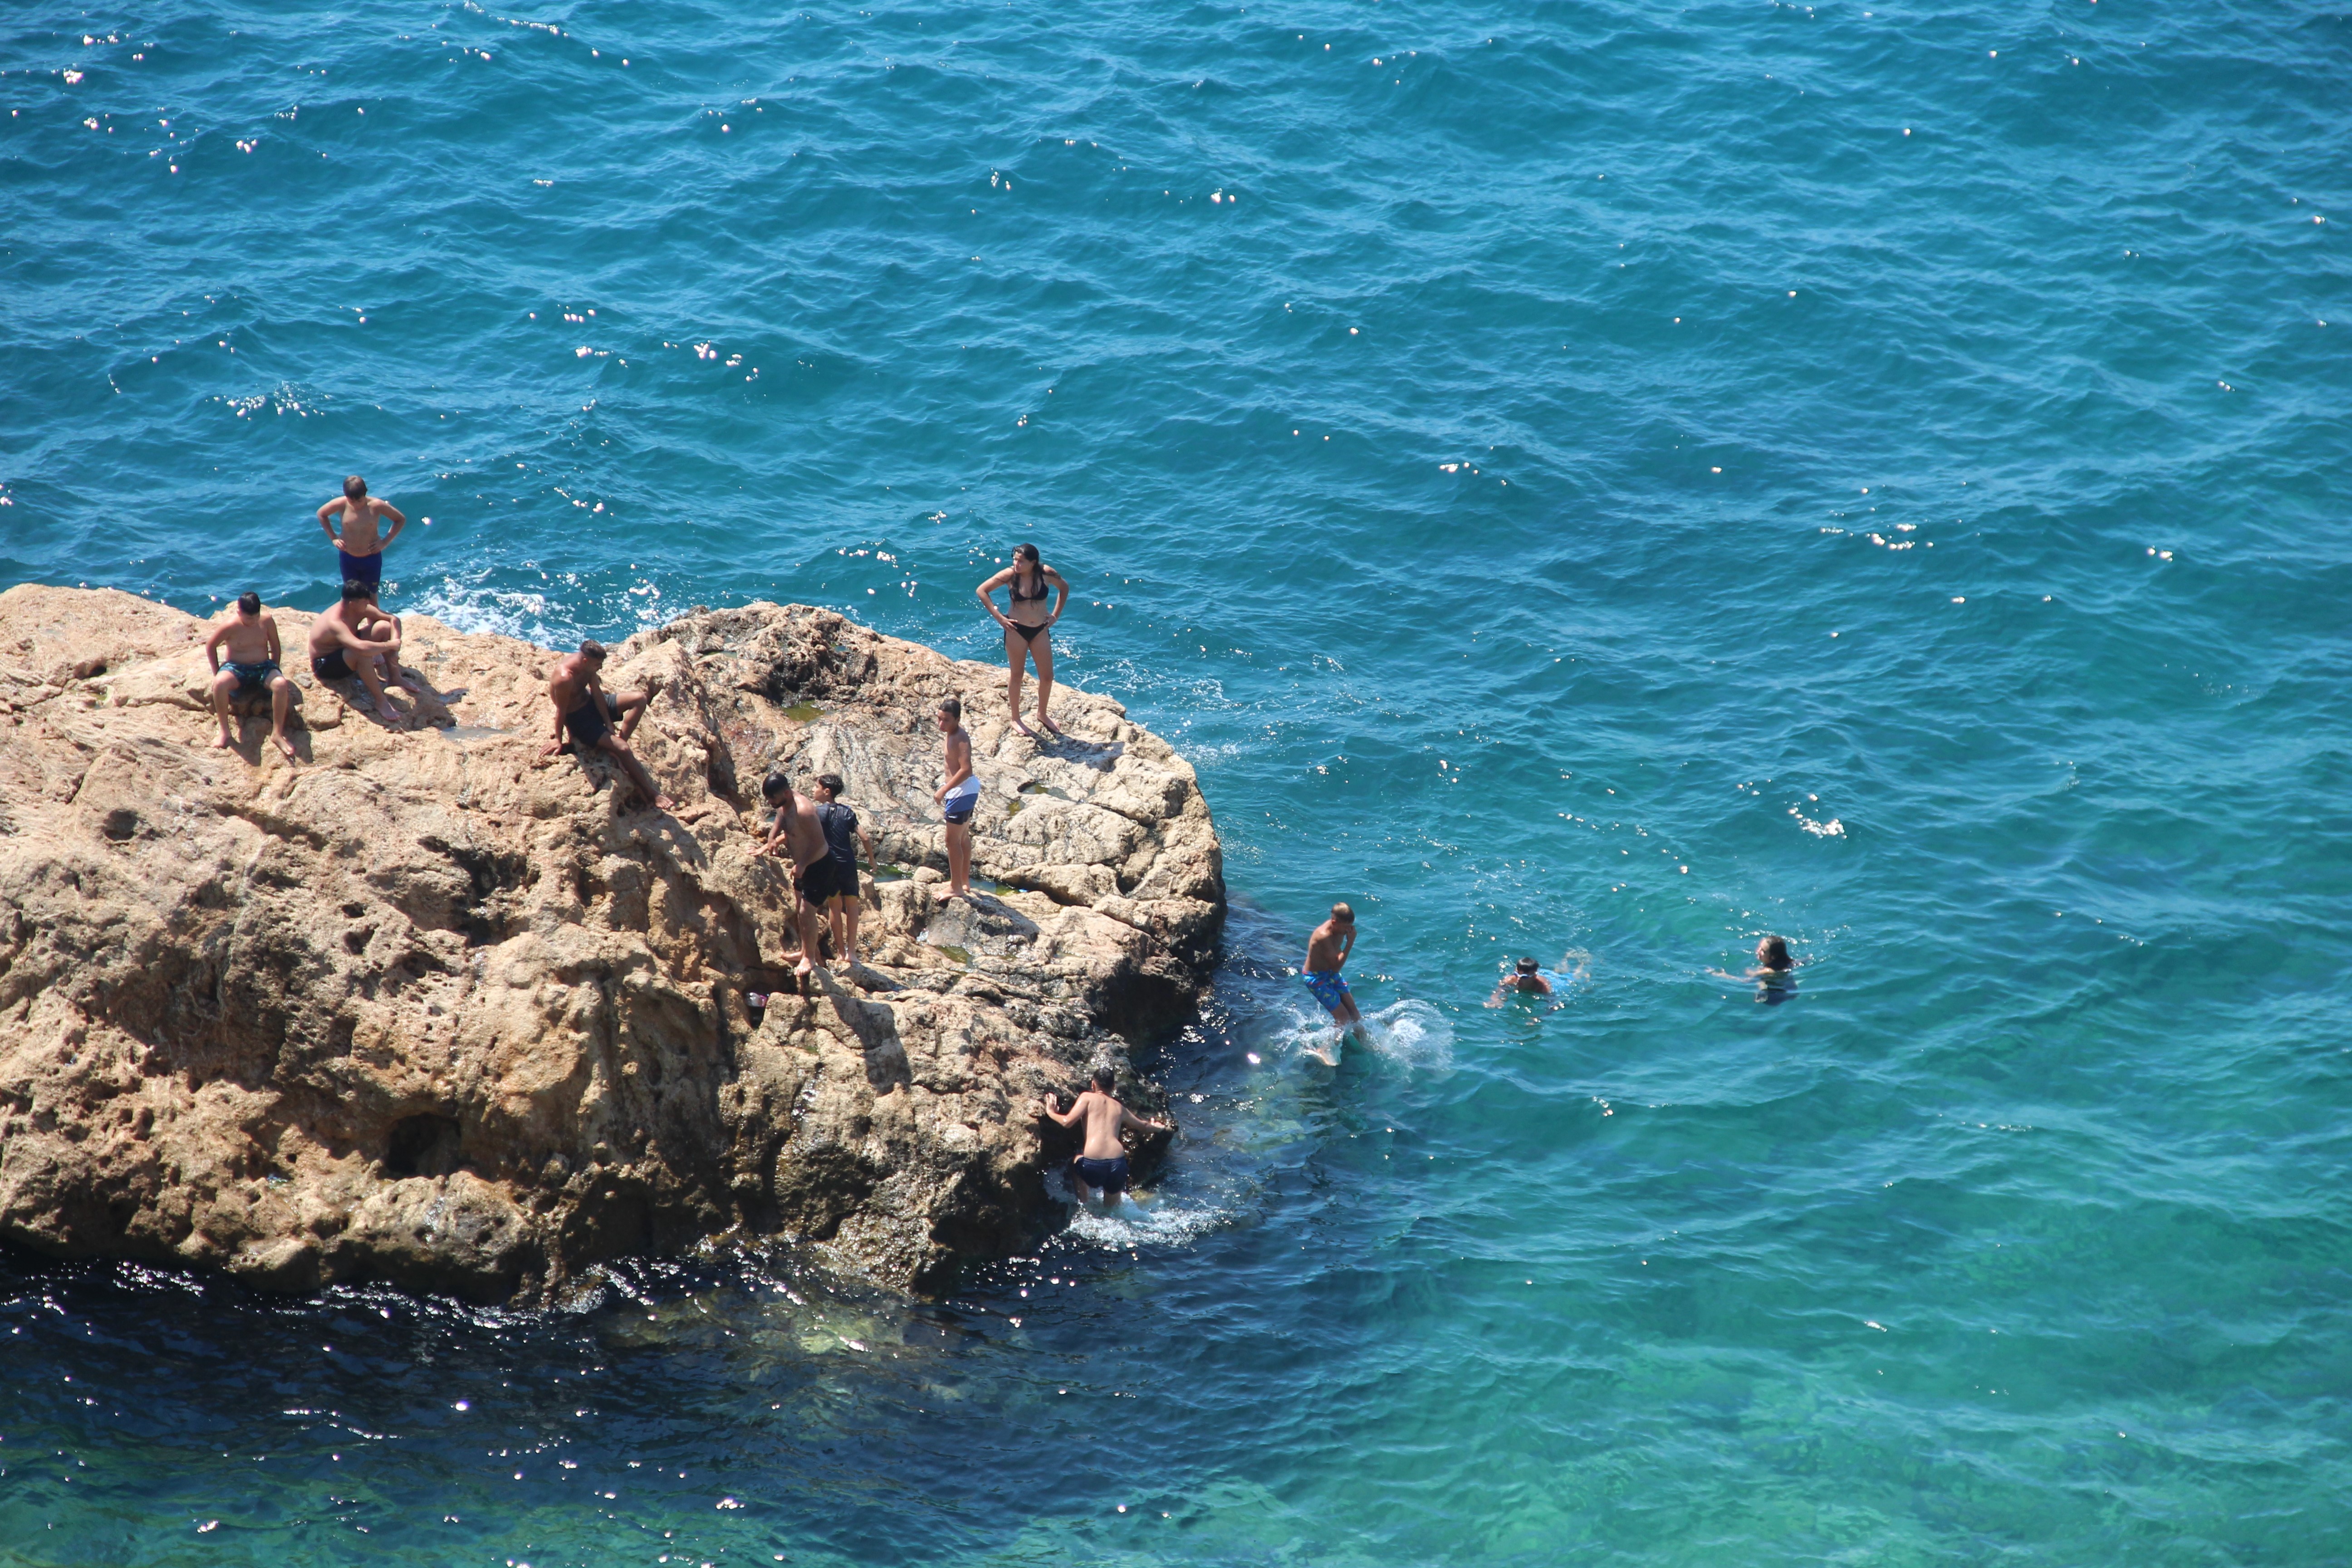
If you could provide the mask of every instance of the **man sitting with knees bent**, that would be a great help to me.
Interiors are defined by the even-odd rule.
[[[643,797],[656,810],[668,812],[675,803],[661,792],[627,743],[649,702],[649,695],[639,691],[614,697],[604,691],[599,675],[607,657],[603,646],[592,639],[582,642],[578,651],[559,660],[550,677],[548,691],[556,711],[554,735],[542,750],[541,759],[552,757],[564,744],[566,732],[578,749],[601,751],[619,763]]]
[[[264,613],[258,595],[249,590],[238,597],[232,616],[215,629],[205,646],[214,674],[210,693],[221,730],[215,746],[225,749],[232,746],[232,700],[248,693],[268,693],[273,700],[273,742],[289,763],[299,760],[286,731],[294,689],[280,669],[281,647],[275,617]]]

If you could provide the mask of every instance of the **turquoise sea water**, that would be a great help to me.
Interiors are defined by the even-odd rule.
[[[0,1561],[32,1563],[2315,1563],[2352,1562],[2352,1038],[2347,1003],[2347,18],[2302,5],[1329,3],[1233,5],[195,5],[15,8],[0,32],[0,579],[116,584],[203,612],[239,590],[321,605],[333,563],[308,514],[353,468],[417,519],[393,555],[395,605],[544,640],[623,633],[694,604],[798,598],[971,657],[996,657],[970,585],[1028,537],[1081,588],[1058,640],[1066,679],[1118,696],[1193,757],[1225,837],[1234,916],[1213,1009],[1156,1051],[1188,1133],[1150,1201],[920,1305],[824,1282],[787,1255],[642,1266],[570,1312],[488,1312],[362,1289],[292,1303],[164,1272],[0,1257]],[[1290,963],[1334,897],[1364,913],[1355,971],[1381,1043],[1320,1067]],[[1525,952],[1580,975],[1554,1011],[1481,1006],[1498,962]],[[1721,978],[1769,930],[1806,961],[1781,1005]]]

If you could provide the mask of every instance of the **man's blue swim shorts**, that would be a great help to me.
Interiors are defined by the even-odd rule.
[[[1341,1004],[1350,999],[1346,981],[1339,972],[1304,972],[1303,979],[1319,1003],[1336,1015]]]

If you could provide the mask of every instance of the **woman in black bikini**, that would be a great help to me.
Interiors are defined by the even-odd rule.
[[[1009,664],[1008,699],[1013,722],[1025,734],[1035,734],[1021,718],[1021,690],[1026,660],[1034,660],[1038,681],[1037,712],[1041,725],[1058,735],[1062,732],[1047,714],[1053,686],[1053,663],[1050,627],[1066,606],[1070,591],[1067,584],[1055,570],[1043,565],[1035,545],[1024,542],[1015,547],[1012,566],[989,577],[975,591],[989,614],[1003,626]],[[1000,613],[991,596],[999,586],[1009,589],[1012,614]],[[1049,588],[1054,604],[1048,613]]]

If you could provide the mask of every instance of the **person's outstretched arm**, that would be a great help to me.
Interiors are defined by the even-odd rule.
[[[1073,1100],[1070,1110],[1066,1113],[1054,1110],[1051,1096],[1041,1096],[1037,1103],[1038,1112],[1051,1119],[1060,1125],[1066,1128],[1076,1123],[1080,1117],[1079,1101],[1083,1097]]]
[[[1138,1117],[1132,1111],[1122,1106],[1122,1124],[1144,1131],[1171,1132],[1175,1131],[1174,1124]]]

